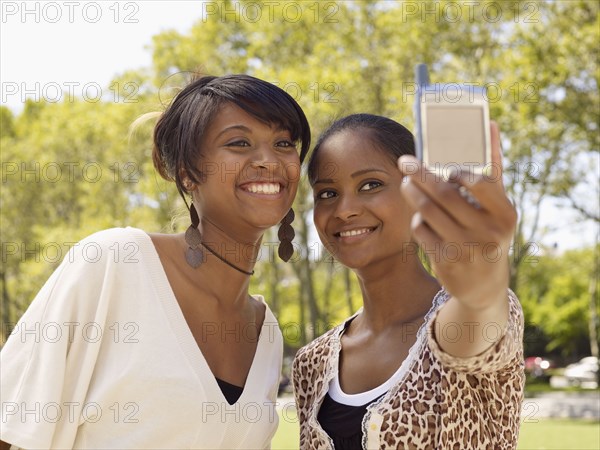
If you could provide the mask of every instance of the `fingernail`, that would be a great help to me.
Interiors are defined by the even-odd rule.
[[[419,162],[415,157],[405,155],[400,157],[399,162],[399,168],[404,174],[409,175],[413,174],[418,172],[419,166]]]
[[[459,168],[455,167],[451,167],[448,172],[447,179],[450,181],[457,181],[460,177],[461,172]]]

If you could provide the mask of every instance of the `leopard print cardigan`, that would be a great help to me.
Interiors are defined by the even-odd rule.
[[[520,304],[513,292],[509,291],[509,320],[505,331],[491,326],[483,330],[493,343],[501,332],[502,337],[482,354],[468,358],[458,358],[442,352],[435,339],[435,318],[440,306],[451,297],[443,290],[435,296],[432,307],[418,333],[416,341],[402,365],[400,380],[382,398],[369,406],[362,423],[363,449],[416,449],[420,450],[463,449],[516,449],[525,382],[523,354],[523,316]],[[293,364],[293,383],[300,424],[300,446],[301,450],[318,449],[333,449],[333,443],[317,421],[317,414],[338,366],[344,322],[298,351]]]

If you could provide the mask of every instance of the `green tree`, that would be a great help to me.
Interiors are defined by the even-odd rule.
[[[559,353],[563,356],[585,355],[590,354],[590,335],[589,322],[591,311],[589,306],[590,278],[598,285],[597,268],[594,263],[596,248],[567,251],[562,255],[549,254],[526,260],[520,274],[522,278],[520,296],[525,315],[530,325],[536,325],[548,339],[541,339],[545,346],[544,351]],[[598,305],[596,301],[594,313],[599,314]],[[531,342],[534,348],[538,342]]]
[[[356,111],[387,115],[412,128],[413,66],[422,61],[432,68],[432,82],[465,81],[488,86],[491,114],[502,130],[505,158],[505,184],[520,214],[514,245],[511,286],[522,299],[529,320],[541,327],[556,348],[562,345],[563,324],[575,341],[586,334],[578,323],[583,292],[578,280],[554,268],[557,262],[544,256],[539,263],[549,270],[536,272],[529,263],[544,231],[539,225],[540,210],[547,201],[562,199],[564,208],[581,212],[581,217],[597,219],[596,203],[587,193],[597,188],[597,155],[599,148],[598,42],[600,9],[598,2],[394,2],[372,1],[322,2],[225,1],[199,4],[199,19],[188,32],[163,31],[152,38],[153,66],[132,69],[116,76],[106,89],[112,96],[91,104],[80,99],[55,103],[29,101],[18,115],[0,106],[2,164],[2,264],[0,272],[3,323],[15,322],[57,263],[48,254],[49,244],[73,242],[99,229],[114,226],[132,225],[151,230],[180,231],[186,226],[183,205],[173,186],[156,176],[151,160],[151,120],[127,140],[129,125],[142,114],[162,110],[194,71],[216,75],[242,71],[276,83],[296,98],[306,112],[315,137],[336,118]],[[275,235],[270,235],[251,287],[269,296],[284,328],[289,323],[301,330],[299,337],[289,336],[290,349],[304,343],[354,311],[360,304],[355,277],[314,250],[311,191],[303,178],[295,205],[298,252],[292,265],[281,263],[274,255]],[[566,323],[550,325],[545,304],[560,307]],[[61,178],[55,176],[56,165],[63,170]],[[564,300],[570,294],[574,307]]]

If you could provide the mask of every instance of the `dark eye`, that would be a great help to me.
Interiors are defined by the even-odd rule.
[[[330,190],[325,190],[318,192],[315,197],[316,200],[323,199],[328,199],[332,198],[337,195],[336,194],[334,191]]]
[[[377,188],[383,185],[383,183],[379,181],[369,181],[365,183],[360,187],[359,191],[369,191]]]
[[[281,140],[276,143],[276,147],[284,148],[295,149],[296,147],[296,145],[292,142],[288,140]]]
[[[237,141],[233,141],[226,144],[226,146],[231,147],[246,147],[250,146],[249,142],[248,142],[244,140],[235,140]]]

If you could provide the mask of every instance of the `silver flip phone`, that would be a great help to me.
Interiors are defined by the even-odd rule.
[[[428,168],[446,179],[456,169],[481,174],[486,166],[491,164],[491,146],[488,102],[484,88],[454,83],[442,84],[430,84],[426,65],[420,64],[415,67],[415,75],[417,87],[414,108],[416,130],[415,135],[417,157],[426,164]]]

